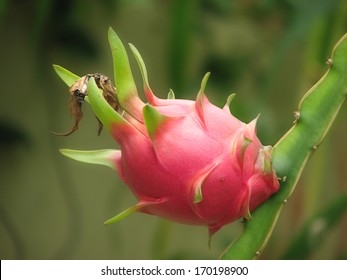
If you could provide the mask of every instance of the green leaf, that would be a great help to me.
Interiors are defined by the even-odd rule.
[[[111,160],[121,152],[118,150],[108,149],[98,150],[84,151],[76,150],[64,149],[60,149],[60,152],[65,156],[70,158],[81,162],[107,166],[113,169],[115,169],[115,164],[113,160]]]
[[[328,234],[347,212],[347,195],[342,195],[335,199],[330,205],[320,213],[311,218],[303,227],[293,240],[289,246],[287,250],[282,257],[282,259],[307,259],[311,253],[315,251],[327,236]]]
[[[266,202],[257,208],[252,214],[252,221],[244,223],[244,230],[240,237],[235,240],[223,253],[221,259],[250,259],[257,258],[262,252],[270,238],[273,230],[279,217],[281,209],[293,192],[304,167],[310,157],[317,149],[333,122],[338,112],[346,98],[347,86],[347,34],[345,34],[336,45],[333,51],[329,70],[305,95],[299,104],[298,119],[293,126],[279,141],[272,150],[272,156],[273,166],[277,173],[278,177],[287,179],[281,182],[280,190]]]

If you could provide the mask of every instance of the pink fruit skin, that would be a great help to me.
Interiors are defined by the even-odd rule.
[[[138,200],[138,211],[144,213],[155,215],[181,223],[208,226],[211,236],[224,225],[243,217],[250,220],[250,212],[266,200],[279,189],[279,184],[276,174],[272,167],[270,151],[267,147],[263,147],[256,135],[256,119],[248,124],[243,123],[230,113],[228,104],[222,109],[212,105],[203,93],[199,92],[196,101],[175,99],[160,99],[154,96],[148,88],[146,94],[150,106],[136,100],[136,113],[126,112],[123,117],[127,120],[128,124],[112,124],[111,133],[120,146],[121,153],[117,153],[113,160],[122,179],[131,189]],[[155,123],[150,130],[151,120]]]

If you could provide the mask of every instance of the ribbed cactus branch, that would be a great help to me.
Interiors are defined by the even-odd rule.
[[[305,165],[310,157],[319,147],[319,146],[333,122],[347,95],[347,33],[339,41],[334,48],[332,56],[328,61],[329,69],[326,73],[303,97],[295,114],[295,121],[293,126],[278,142],[272,149],[272,156],[273,164],[278,176],[282,178],[280,190],[271,198],[265,203],[256,209],[252,214],[253,219],[249,222],[245,222],[243,232],[240,237],[233,242],[222,255],[222,259],[252,259],[256,258],[261,254],[269,239],[280,214],[281,209],[292,193]]]

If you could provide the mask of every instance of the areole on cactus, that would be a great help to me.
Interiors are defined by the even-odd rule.
[[[109,40],[113,56],[117,96],[122,112],[115,110],[107,102],[91,76],[88,86],[88,99],[96,115],[120,146],[120,150],[85,151],[61,150],[64,155],[80,161],[106,165],[116,169],[121,179],[127,184],[138,199],[138,203],[106,222],[108,224],[119,220],[134,212],[140,212],[155,215],[181,223],[208,226],[210,236],[224,225],[242,218],[250,219],[252,211],[279,189],[279,183],[271,162],[270,147],[264,147],[256,136],[256,118],[247,125],[230,114],[229,106],[234,95],[229,96],[226,105],[221,109],[210,103],[204,92],[209,73],[205,75],[195,101],[179,99],[175,99],[171,90],[168,99],[160,99],[154,95],[149,85],[146,68],[141,56],[134,46],[130,47],[139,65],[142,74],[145,96],[149,103],[144,103],[138,96],[125,48],[114,31],[109,29]],[[79,77],[58,66],[54,66],[57,72],[70,87]]]

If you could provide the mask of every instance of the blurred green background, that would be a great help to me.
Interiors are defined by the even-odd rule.
[[[225,227],[213,237],[211,251],[207,244],[207,228],[176,224],[148,215],[136,214],[114,225],[104,227],[102,222],[135,203],[134,197],[113,171],[102,167],[82,164],[65,158],[58,152],[58,148],[87,149],[112,148],[117,147],[106,131],[97,137],[97,122],[89,107],[84,105],[84,117],[77,132],[67,138],[51,135],[49,131],[64,132],[72,126],[73,120],[68,113],[68,89],[53,71],[52,64],[58,64],[80,75],[98,72],[113,76],[111,56],[107,40],[107,28],[112,26],[124,43],[131,42],[139,49],[147,65],[152,88],[158,96],[165,97],[171,87],[178,98],[195,98],[202,76],[208,71],[212,72],[206,91],[210,101],[221,107],[230,93],[236,92],[237,96],[232,105],[232,113],[247,123],[260,113],[258,132],[263,144],[274,144],[293,123],[293,114],[301,97],[327,70],[326,62],[335,43],[347,30],[347,0],[238,0],[234,1],[220,0],[167,1],[153,0],[120,1],[110,0],[97,1],[73,0],[0,0],[0,98],[0,259],[215,259],[241,231],[241,224],[237,222]],[[308,164],[294,194],[284,208],[269,244],[261,258],[266,259],[291,258],[324,259],[347,259],[347,253],[347,108],[345,104],[321,147]],[[131,57],[134,74],[140,90],[142,84],[135,60]]]

